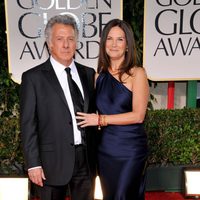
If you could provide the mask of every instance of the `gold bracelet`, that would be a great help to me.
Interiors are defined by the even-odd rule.
[[[107,124],[108,124],[106,119],[106,115],[100,115],[99,119],[99,123],[101,127],[103,126],[107,126]]]

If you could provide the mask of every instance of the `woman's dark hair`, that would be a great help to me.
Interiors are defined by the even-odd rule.
[[[117,26],[121,28],[125,34],[125,36],[127,44],[127,50],[125,54],[125,58],[123,62],[121,64],[119,74],[120,81],[123,74],[124,73],[126,73],[130,75],[130,69],[135,66],[136,66],[136,53],[135,42],[133,32],[131,26],[126,22],[122,20],[118,19],[113,19],[106,24],[102,32],[101,38],[100,40],[99,55],[97,71],[98,73],[101,72],[106,72],[110,66],[110,59],[106,52],[105,48],[107,37],[111,29],[112,28]]]

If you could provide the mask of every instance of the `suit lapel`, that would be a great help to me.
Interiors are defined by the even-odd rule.
[[[60,97],[63,101],[64,103],[67,107],[69,109],[64,93],[61,86],[53,69],[53,67],[50,61],[50,59],[48,59],[44,64],[43,70],[42,68],[43,73],[49,82],[52,87],[53,87],[55,91]],[[89,89],[87,78],[86,72],[85,68],[80,65],[80,64],[75,62],[75,64],[77,68],[78,73],[82,84],[84,95],[84,112],[86,112],[88,111],[89,103],[89,98],[88,87]]]
[[[85,68],[80,65],[80,64],[75,62],[75,64],[77,68],[78,73],[81,81],[84,93],[84,112],[88,112],[89,101],[88,84],[86,72]]]
[[[63,101],[64,103],[67,107],[69,109],[64,93],[61,86],[53,69],[52,65],[50,61],[50,59],[48,59],[44,64],[43,70],[42,68],[43,73],[49,82],[52,87],[53,87],[55,91],[60,97]]]

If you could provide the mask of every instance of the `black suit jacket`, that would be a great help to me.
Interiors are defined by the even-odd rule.
[[[26,168],[31,168],[37,166],[42,166],[46,177],[46,184],[55,185],[64,185],[68,183],[72,175],[75,159],[75,151],[73,143],[73,132],[72,119],[64,93],[57,78],[49,59],[47,61],[23,73],[22,78],[20,97],[20,113],[23,150],[25,158]],[[87,113],[95,112],[95,101],[94,80],[95,70],[91,68],[81,65],[75,62],[84,91],[84,112],[89,112]],[[96,130],[93,126],[85,129],[86,144],[87,148],[88,163],[90,170],[91,178],[95,175],[96,169]]]

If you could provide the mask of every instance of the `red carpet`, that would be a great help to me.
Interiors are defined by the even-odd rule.
[[[184,197],[181,193],[175,192],[146,192],[145,199],[146,200],[182,200],[186,199]],[[188,199],[186,200],[192,200],[190,199],[186,198]]]
[[[145,199],[146,200],[183,200],[185,199],[183,195],[179,193],[175,192],[146,192]],[[40,200],[36,198],[33,198],[35,199],[31,199],[34,200]],[[68,198],[66,198],[66,200],[71,200]],[[193,199],[188,199],[187,197],[187,200],[191,200]]]

